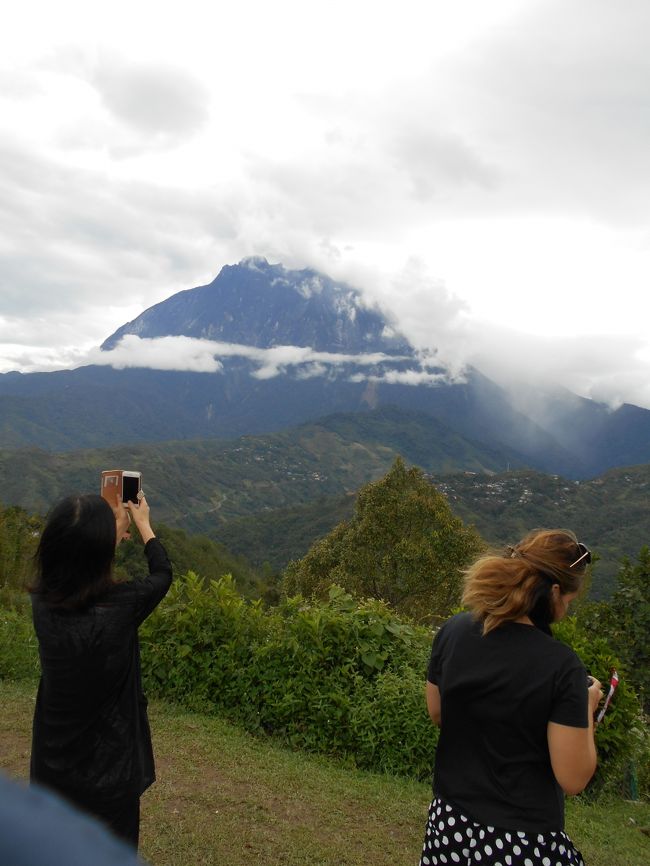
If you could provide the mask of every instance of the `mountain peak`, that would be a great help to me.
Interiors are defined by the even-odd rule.
[[[259,255],[242,259],[238,264],[224,266],[212,283],[180,292],[146,310],[137,318],[121,327],[104,342],[102,349],[112,349],[125,334],[135,334],[141,337],[185,336],[265,348],[283,345],[309,347],[317,351],[354,354],[380,352],[393,355],[412,354],[411,346],[382,312],[366,305],[359,290],[310,268],[291,270],[278,263],[274,265]]]
[[[272,267],[264,256],[250,256],[248,257],[244,257],[238,264],[239,267],[247,267],[253,270],[264,270]]]

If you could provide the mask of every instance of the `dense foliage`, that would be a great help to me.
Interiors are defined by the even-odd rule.
[[[194,574],[176,582],[162,607],[142,626],[143,670],[148,687],[154,693],[199,708],[222,712],[253,730],[276,734],[293,746],[347,757],[359,766],[425,778],[430,773],[437,732],[430,723],[424,706],[423,685],[431,634],[397,618],[386,605],[376,601],[357,602],[339,588],[332,588],[328,602],[309,604],[297,596],[274,608],[264,609],[260,603],[247,603],[235,590],[229,577],[211,583],[206,589]]]
[[[610,603],[598,602],[587,603],[581,608],[579,616],[585,627],[595,634],[604,636],[621,660],[626,675],[638,692],[646,712],[650,714],[650,549],[644,546],[640,551],[636,562],[624,557],[617,578],[615,591]]]
[[[0,682],[4,679],[29,679],[37,677],[40,670],[38,658],[38,649],[36,637],[33,629],[30,610],[25,606],[20,608],[0,606]]]
[[[206,587],[192,574],[176,582],[164,603],[142,628],[143,667],[148,687],[155,694],[198,708],[226,714],[251,730],[276,734],[293,746],[347,757],[361,767],[426,778],[431,771],[437,731],[430,723],[425,707],[423,686],[432,633],[395,615],[384,603],[373,601],[356,601],[341,589],[333,586],[326,601],[307,602],[300,597],[290,598],[277,607],[265,609],[259,602],[247,602],[235,590],[230,579],[224,578]],[[622,683],[610,712],[597,732],[600,766],[593,790],[607,786],[622,792],[630,763],[643,753],[644,732],[635,695],[629,685]],[[572,645],[590,671],[601,680],[607,681],[610,667],[619,664],[606,643],[584,632],[573,618],[558,626],[558,636]]]
[[[60,497],[71,490],[96,490],[101,469],[119,464],[140,469],[157,520],[225,542],[227,547],[260,565],[268,561],[274,571],[285,567],[289,560],[302,557],[313,543],[350,515],[344,498],[362,485],[383,476],[397,455],[427,471],[438,489],[446,495],[454,512],[492,544],[513,543],[533,526],[568,526],[601,556],[593,587],[595,597],[606,598],[612,593],[620,558],[635,556],[641,543],[650,536],[649,464],[613,470],[590,480],[578,482],[529,470],[502,472],[507,465],[517,470],[516,459],[471,446],[447,428],[438,429],[430,416],[386,408],[372,412],[333,416],[283,432],[231,440],[183,441],[142,444],[58,454],[32,449],[0,450],[4,501],[43,513]]]
[[[0,508],[0,604],[7,606],[24,600],[25,588],[31,578],[33,557],[43,523],[41,518],[30,514],[21,508],[16,507]]]
[[[604,789],[617,794],[623,793],[628,797],[631,792],[629,773],[640,774],[647,786],[650,757],[650,746],[648,730],[633,686],[622,678],[603,720],[597,728],[596,735],[599,759],[599,766],[595,777],[591,784],[591,790],[600,791]],[[569,617],[553,626],[555,636],[572,647],[581,659],[588,672],[599,680],[607,693],[612,670],[621,671],[621,662],[605,638],[582,626],[576,617]],[[646,789],[646,796],[650,794],[650,790]]]
[[[199,535],[188,535],[185,531],[155,523],[156,534],[164,545],[167,551],[175,572],[181,574],[191,570],[203,577],[210,577],[214,575],[231,574],[238,588],[244,595],[258,596],[262,588],[258,574],[243,557],[231,554],[224,546],[205,536]],[[147,572],[147,564],[142,552],[142,545],[138,538],[134,538],[119,545],[116,554],[116,574],[118,578],[131,579],[145,576]]]
[[[359,491],[352,519],[339,525],[327,536],[316,543],[302,560],[290,563],[285,573],[286,592],[323,596],[332,582],[357,595],[383,599],[399,612],[417,618],[435,616],[445,617],[460,599],[460,571],[485,546],[478,534],[453,515],[447,501],[416,467],[408,469],[398,457],[389,473],[380,481],[368,484]]]
[[[292,746],[346,758],[360,767],[427,779],[431,770],[438,733],[426,714],[423,686],[432,633],[396,616],[383,602],[356,600],[339,588],[332,588],[327,601],[307,603],[297,596],[272,609],[243,598],[228,576],[208,584],[192,573],[176,580],[166,599],[141,628],[143,674],[148,692],[188,706],[224,715],[253,731],[274,734]],[[593,789],[629,796],[629,772],[635,768],[641,793],[648,797],[650,780],[647,737],[632,688],[624,679],[597,735],[600,763]],[[0,609],[0,679],[34,677],[38,674],[37,646],[27,610]],[[571,618],[556,627],[558,636],[574,647],[591,673],[606,683],[611,666],[621,666],[603,639],[596,639]]]

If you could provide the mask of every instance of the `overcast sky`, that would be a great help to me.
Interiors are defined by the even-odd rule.
[[[551,380],[598,399],[650,406],[650,8],[648,0],[445,0],[352,0],[207,3],[185,0],[170,12],[160,3],[21,2],[5,13],[0,38],[0,371],[50,369],[84,363],[114,329],[172,293],[211,281],[223,265],[257,254],[290,267],[314,267],[355,285],[389,311],[417,346],[436,349],[453,368],[469,361],[502,381],[512,374]]]

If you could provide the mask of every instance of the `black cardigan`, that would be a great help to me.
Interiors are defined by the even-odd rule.
[[[81,795],[88,798],[140,794],[156,779],[145,699],[141,685],[138,627],[164,597],[171,585],[172,569],[163,545],[154,537],[143,548],[149,564],[149,574],[146,578],[113,586],[89,607],[80,611],[67,611],[47,605],[37,594],[32,596],[33,621],[38,639],[42,674],[39,685],[34,716],[30,778],[76,800]]]

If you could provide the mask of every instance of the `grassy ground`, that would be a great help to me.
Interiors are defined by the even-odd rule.
[[[241,866],[253,863],[263,866],[360,866],[369,862],[381,866],[413,866],[417,865],[430,793],[429,786],[357,771],[328,760],[286,750],[270,742],[253,738],[218,719],[196,715],[156,702],[150,708],[159,781],[143,796],[141,853],[155,866]],[[646,866],[650,861],[650,838],[641,831],[650,828],[650,803],[622,803],[590,805],[576,799],[567,805],[567,829],[584,855],[587,866]],[[31,718],[35,691],[34,683],[0,683],[0,770],[20,778],[26,777],[29,759]]]

